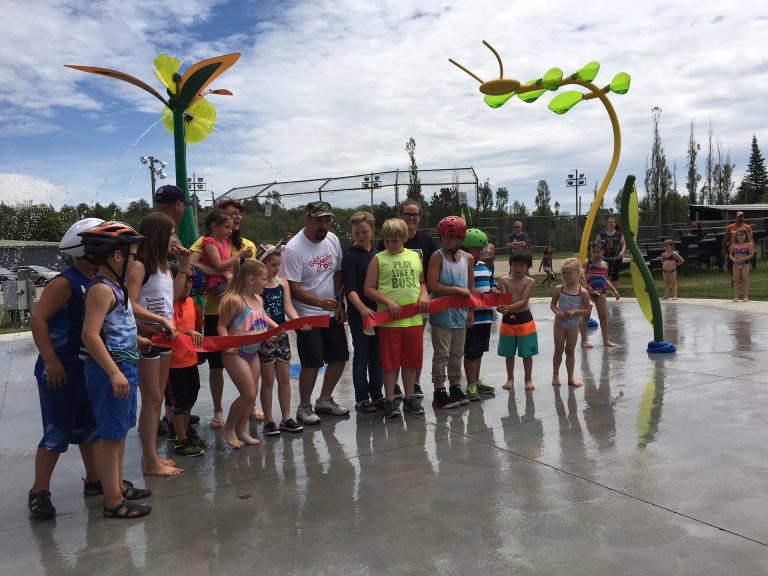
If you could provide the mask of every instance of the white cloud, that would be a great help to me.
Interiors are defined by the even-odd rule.
[[[26,203],[49,203],[59,207],[65,202],[68,191],[65,187],[44,179],[21,173],[0,173],[0,202],[12,205]]]
[[[596,101],[582,103],[563,118],[546,110],[550,94],[530,106],[513,100],[500,110],[490,110],[482,101],[477,82],[448,63],[451,56],[487,80],[499,74],[495,58],[480,42],[487,38],[502,54],[506,75],[525,82],[556,65],[568,73],[595,58],[603,64],[597,82],[603,86],[620,70],[633,76],[632,88],[626,96],[610,96],[621,120],[623,157],[608,197],[612,198],[627,172],[641,177],[651,140],[651,107],[662,107],[662,135],[670,163],[677,158],[681,187],[689,122],[696,119],[698,140],[704,141],[708,119],[742,175],[753,131],[765,143],[764,95],[768,90],[768,62],[758,49],[768,29],[759,2],[741,2],[738,10],[723,2],[593,2],[577,6],[553,0],[522,4],[484,0],[363,3],[337,0],[288,4],[252,29],[243,26],[221,38],[188,36],[189,25],[211,21],[219,8],[210,2],[139,3],[13,2],[4,6],[6,29],[2,36],[15,50],[2,50],[0,71],[8,80],[0,93],[0,103],[17,118],[0,127],[21,134],[56,126],[58,116],[72,107],[102,116],[116,98],[137,112],[136,127],[150,124],[161,112],[153,99],[139,95],[135,88],[107,79],[87,78],[60,65],[66,63],[101,65],[125,71],[159,87],[151,72],[153,56],[162,51],[197,59],[233,51],[243,52],[240,61],[214,84],[235,91],[234,97],[212,99],[218,111],[219,129],[207,141],[189,148],[190,165],[204,173],[215,190],[275,180],[349,174],[407,166],[406,140],[415,137],[417,162],[424,168],[474,165],[481,179],[508,186],[512,196],[531,204],[538,179],[548,179],[555,200],[572,211],[572,194],[562,186],[567,171],[577,168],[588,175],[589,187],[601,180],[611,154],[611,131],[605,112]],[[115,157],[102,157],[89,170],[111,182],[102,194],[137,195],[144,186],[132,161],[115,164]],[[163,134],[155,140],[166,160],[172,156],[172,140]],[[142,130],[114,134],[129,146]],[[80,130],[109,130],[111,119],[102,126],[83,126]],[[93,188],[81,180],[72,189]],[[277,171],[251,151],[271,161]],[[42,34],[49,40],[44,43],[34,40]]]

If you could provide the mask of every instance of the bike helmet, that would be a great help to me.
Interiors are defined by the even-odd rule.
[[[136,232],[130,225],[116,221],[108,221],[77,234],[82,238],[84,255],[93,259],[98,264],[105,262],[110,255],[118,248],[127,249],[131,244],[139,242],[143,237]]]
[[[487,235],[482,230],[475,228],[471,228],[466,231],[465,237],[461,245],[461,247],[465,249],[476,248],[485,248],[488,243]]]
[[[83,242],[80,233],[84,232],[101,224],[105,221],[99,218],[84,218],[76,222],[66,231],[59,244],[59,250],[64,253],[74,258],[83,258],[84,252]]]
[[[466,223],[460,217],[451,215],[444,218],[437,224],[437,232],[439,236],[452,235],[458,236],[460,240],[463,240],[467,231]]]

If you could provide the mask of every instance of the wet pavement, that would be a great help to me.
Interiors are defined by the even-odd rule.
[[[206,365],[200,367],[203,384],[196,412],[204,418],[198,430],[211,445],[204,457],[183,460],[184,474],[174,479],[141,478],[136,430],[129,435],[125,467],[127,478],[153,489],[151,516],[134,522],[101,519],[100,498],[83,498],[78,450],[72,448],[59,462],[52,489],[57,520],[33,523],[27,516],[26,495],[32,480],[35,447],[41,433],[36,388],[31,372],[36,353],[29,333],[0,338],[2,401],[0,409],[0,547],[3,574],[463,574],[705,574],[768,575],[768,418],[768,328],[765,307],[664,303],[666,336],[679,347],[677,355],[651,357],[644,352],[652,332],[632,299],[609,304],[610,335],[620,348],[604,349],[593,331],[594,350],[577,352],[577,368],[585,382],[585,388],[554,390],[551,384],[552,322],[547,303],[535,303],[541,353],[534,361],[535,392],[521,391],[522,366],[518,364],[517,389],[455,410],[434,411],[425,397],[426,415],[385,421],[380,415],[323,416],[323,423],[300,434],[265,438],[260,446],[231,451],[206,423],[211,411]],[[487,383],[502,385],[505,365],[495,353],[495,335],[481,373]],[[353,406],[350,367],[337,387],[336,400]],[[426,336],[425,371],[428,375],[432,351]],[[225,391],[228,399],[235,397],[231,382]]]

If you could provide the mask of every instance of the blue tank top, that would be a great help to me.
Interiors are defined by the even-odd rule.
[[[264,288],[261,296],[263,300],[265,310],[269,318],[271,319],[279,325],[283,324],[286,320],[284,306],[284,288],[282,284],[278,282],[278,286],[274,288]]]
[[[459,260],[455,262],[447,258],[442,248],[437,251],[442,256],[442,263],[439,280],[441,284],[448,286],[468,287],[468,275],[466,255],[464,251],[459,250]],[[467,308],[455,308],[440,312],[430,314],[430,321],[432,325],[444,328],[466,328],[467,314]],[[438,297],[430,295],[431,300]]]
[[[62,364],[69,375],[80,377],[69,379],[83,383],[83,363],[79,356],[82,345],[83,310],[84,295],[90,279],[85,276],[76,268],[72,266],[60,274],[70,282],[70,299],[48,322],[48,326],[50,341],[57,358]],[[42,374],[44,370],[44,362],[39,355],[35,367],[35,374]]]
[[[139,357],[136,339],[137,331],[135,319],[130,300],[126,300],[122,289],[108,279],[102,276],[98,276],[89,284],[88,289],[97,284],[102,283],[110,287],[116,299],[116,304],[105,316],[100,335],[111,357],[116,361],[124,360],[138,362]],[[83,347],[84,357],[87,361],[92,361]]]

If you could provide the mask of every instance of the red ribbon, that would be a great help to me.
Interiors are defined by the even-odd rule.
[[[469,296],[451,296],[434,299],[429,302],[426,312],[431,313],[442,312],[449,309],[462,308],[483,308],[512,303],[512,294],[503,294],[495,295],[489,294],[473,294]],[[399,318],[394,318],[388,310],[378,311],[373,319],[367,316],[362,321],[365,328],[381,325],[400,319],[410,318],[422,313],[419,309],[418,303],[401,306],[402,313]]]
[[[177,333],[175,340],[168,340],[164,335],[153,335],[151,340],[154,346],[174,349],[178,347],[184,347],[197,352],[215,352],[237,347],[259,343],[286,330],[296,330],[308,325],[313,328],[328,328],[330,321],[330,315],[318,315],[297,318],[286,322],[279,326],[258,334],[237,336],[211,336],[203,338],[203,345],[199,348],[195,347],[192,337],[186,334]]]

